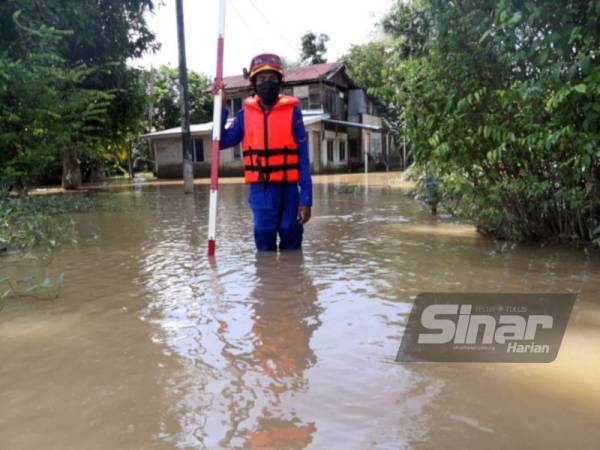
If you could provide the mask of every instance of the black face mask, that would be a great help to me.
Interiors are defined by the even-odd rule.
[[[274,105],[278,97],[280,89],[280,84],[278,81],[266,80],[256,86],[257,93],[261,100],[264,104],[269,106]]]

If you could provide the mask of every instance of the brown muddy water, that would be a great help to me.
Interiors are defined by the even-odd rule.
[[[212,265],[205,256],[207,185],[198,185],[194,195],[185,196],[180,185],[140,185],[131,189],[114,189],[108,193],[127,208],[76,215],[80,243],[59,247],[49,259],[37,259],[25,254],[0,257],[0,275],[15,278],[65,275],[62,293],[57,300],[9,299],[0,313],[0,448],[4,450],[57,449],[215,449],[219,448],[328,449],[600,449],[600,257],[576,249],[532,246],[502,246],[478,236],[471,227],[443,218],[433,223],[427,210],[397,189],[384,188],[373,175],[370,184],[334,177],[317,179],[312,221],[307,225],[303,253],[255,254],[245,185],[224,183],[220,188],[218,257]],[[557,361],[547,364],[399,364],[394,360],[413,299],[422,291],[483,292],[578,292],[578,296]]]

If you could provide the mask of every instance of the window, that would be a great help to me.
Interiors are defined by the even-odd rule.
[[[327,140],[327,161],[329,162],[333,162],[334,158],[334,141],[332,140]]]
[[[203,162],[204,160],[204,152],[203,139],[199,138],[201,139],[194,139],[194,161],[199,162]]]
[[[312,109],[319,109],[322,107],[321,100],[321,91],[319,85],[311,85],[309,89],[309,108]]]
[[[295,86],[292,88],[293,96],[299,99],[301,108],[303,111],[309,108],[309,85],[301,85],[299,86]]]
[[[240,144],[237,144],[237,145],[233,147],[233,156],[234,160],[238,160],[241,159],[241,153],[240,148],[241,150]]]
[[[345,161],[346,159],[346,148],[345,141],[340,141],[339,144],[339,160],[341,161]]]
[[[344,102],[342,98],[340,98],[339,91],[332,89],[327,89],[325,96],[325,109],[333,118],[338,119],[344,119]]]
[[[294,86],[293,89],[293,96],[294,96],[298,98],[307,98],[309,95],[309,86],[307,85],[302,85],[298,86]]]
[[[335,93],[330,90],[326,90],[326,112],[327,112],[334,117],[337,117],[335,109],[336,105],[336,102]]]

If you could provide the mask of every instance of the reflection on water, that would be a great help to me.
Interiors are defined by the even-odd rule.
[[[289,448],[304,448],[310,441],[315,428],[314,423],[304,423],[284,400],[288,392],[305,391],[309,384],[303,372],[316,363],[316,357],[310,346],[311,335],[320,324],[317,290],[305,268],[303,255],[301,252],[250,254],[248,265],[239,272],[228,270],[220,260],[213,264],[190,285],[188,295],[181,295],[180,286],[172,280],[172,273],[152,266],[153,282],[157,288],[156,297],[142,318],[160,326],[154,340],[166,345],[170,354],[174,353],[186,367],[184,374],[178,373],[168,383],[186,412],[181,421],[181,429],[175,432],[174,441],[192,446],[261,448],[266,445]]]
[[[482,239],[468,226],[441,219],[433,223],[429,212],[396,190],[365,186],[362,176],[356,189],[338,189],[338,178],[315,184],[315,205],[303,252],[255,253],[245,185],[223,185],[220,191],[218,257],[212,264],[205,256],[207,187],[198,185],[196,195],[183,196],[180,186],[137,186],[131,190],[109,192],[131,203],[128,208],[77,216],[80,245],[60,248],[49,261],[12,255],[0,258],[0,276],[19,277],[65,275],[63,295],[55,301],[40,302],[30,298],[10,299],[0,313],[0,440],[6,449],[44,449],[349,448],[597,448],[599,442],[600,354],[593,350],[600,345],[600,262],[598,256],[563,248],[507,247]],[[557,362],[549,365],[487,364],[398,364],[393,361],[414,296],[422,291],[551,292],[578,292],[578,297]]]

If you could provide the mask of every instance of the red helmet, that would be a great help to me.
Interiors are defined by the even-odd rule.
[[[255,56],[252,60],[250,66],[250,71],[244,70],[245,76],[252,81],[253,77],[260,72],[268,70],[274,71],[278,73],[283,77],[283,66],[281,60],[279,56],[275,54],[268,54],[266,53]]]

